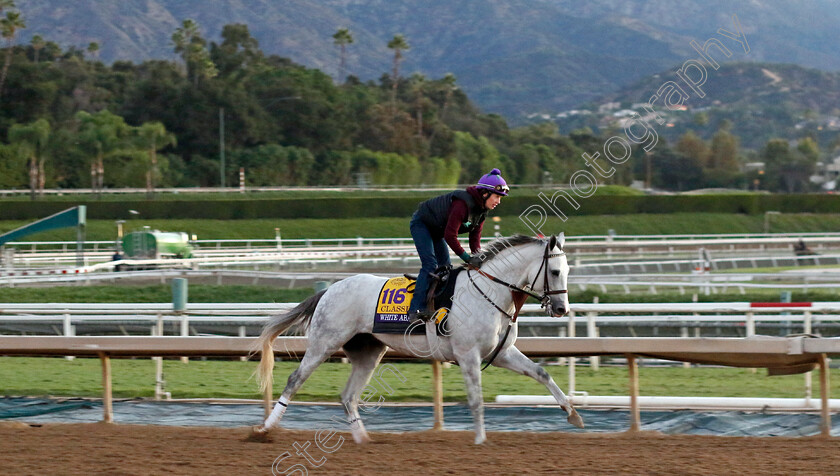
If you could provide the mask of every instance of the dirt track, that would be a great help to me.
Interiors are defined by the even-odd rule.
[[[473,434],[464,432],[431,432],[399,434],[373,434],[374,443],[360,447],[346,440],[331,454],[322,453],[314,443],[315,432],[276,431],[270,444],[244,442],[248,429],[195,428],[94,424],[50,425],[31,427],[18,423],[0,423],[0,473],[11,475],[117,474],[122,475],[168,474],[175,475],[271,475],[273,462],[287,451],[291,456],[277,464],[277,475],[297,464],[305,465],[310,475],[400,474],[413,471],[419,474],[463,474],[660,475],[714,475],[749,474],[798,475],[837,474],[840,469],[840,439],[800,438],[753,438],[611,434],[513,433],[490,433],[488,444],[478,447],[471,444]],[[311,444],[306,450],[314,462],[322,464],[317,468],[295,453],[294,444],[305,445],[308,440]],[[338,445],[337,434],[324,445]]]

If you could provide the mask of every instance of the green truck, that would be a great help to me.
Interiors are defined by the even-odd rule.
[[[122,250],[127,259],[189,258],[193,256],[193,250],[187,233],[179,232],[163,232],[156,230],[130,232],[122,238]]]

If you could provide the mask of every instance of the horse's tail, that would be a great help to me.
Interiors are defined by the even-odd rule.
[[[265,325],[257,342],[257,347],[262,349],[261,359],[257,373],[257,378],[261,391],[265,392],[273,383],[274,352],[272,345],[276,337],[294,325],[302,325],[307,328],[320,300],[327,290],[318,293],[308,298],[286,313],[271,317]]]

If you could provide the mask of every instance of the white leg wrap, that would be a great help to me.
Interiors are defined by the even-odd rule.
[[[266,430],[270,429],[276,425],[280,420],[285,412],[287,408],[289,400],[286,398],[281,396],[277,403],[275,405],[270,415],[265,421],[263,426]]]

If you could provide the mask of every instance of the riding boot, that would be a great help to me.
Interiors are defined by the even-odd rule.
[[[426,308],[426,302],[425,302],[429,287],[430,276],[425,270],[421,270],[415,283],[414,292],[408,313],[410,321],[413,322],[417,320],[426,321],[431,317],[431,313]]]

